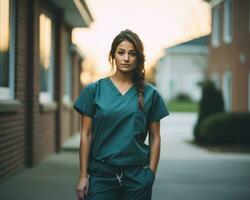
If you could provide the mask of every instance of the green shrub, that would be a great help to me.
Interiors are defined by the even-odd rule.
[[[220,143],[241,144],[245,143],[250,144],[250,113],[223,113],[221,114],[217,114],[207,118],[201,123],[199,135],[202,142],[207,143],[219,144]]]
[[[175,100],[178,101],[186,101],[191,102],[192,101],[189,95],[185,93],[180,93],[176,96]]]
[[[222,94],[220,90],[216,89],[215,85],[211,81],[207,80],[202,84],[202,97],[200,102],[199,103],[199,112],[198,119],[195,125],[194,130],[194,134],[196,141],[200,141],[200,126],[203,120],[204,120],[210,116],[214,115],[215,114],[224,112],[224,104]]]

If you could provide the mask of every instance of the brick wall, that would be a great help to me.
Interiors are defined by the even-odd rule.
[[[232,73],[232,111],[248,111],[248,75],[250,71],[250,47],[249,16],[249,0],[234,0],[233,3],[233,41],[229,44],[225,44],[222,40],[223,36],[221,31],[221,43],[219,47],[215,48],[210,45],[209,66],[208,70],[210,75],[214,72],[218,72],[220,75],[221,85],[222,87],[222,78],[223,74],[226,70],[230,70]],[[242,52],[245,56],[247,60],[243,63],[240,62],[240,55]],[[223,9],[221,9],[221,25],[223,28]]]
[[[25,90],[27,81],[27,57],[26,50],[27,36],[26,38],[27,32],[26,28],[27,26],[27,0],[20,0],[16,2],[16,41],[15,54],[16,58],[15,67],[15,99],[21,103],[17,112],[7,113],[0,113],[0,167],[0,174],[1,180],[8,176],[25,167],[25,153],[26,121],[26,117],[27,91]]]
[[[237,56],[236,63],[233,67],[234,67],[233,88],[234,93],[233,96],[233,107],[234,111],[248,111],[248,76],[250,72],[250,31],[249,12],[250,4],[249,6],[250,0],[235,0],[234,19],[234,26],[235,44],[234,48]],[[240,54],[244,54],[246,59],[244,63],[240,61]]]
[[[32,167],[51,154],[56,152],[60,152],[62,143],[66,139],[75,133],[79,130],[79,118],[78,114],[74,112],[71,105],[64,106],[62,102],[64,85],[64,55],[65,49],[64,44],[66,39],[65,35],[70,34],[71,28],[63,21],[63,11],[53,5],[49,1],[27,0],[16,0],[16,30],[15,67],[15,99],[21,103],[15,112],[0,112],[0,183],[13,174],[26,167]],[[39,48],[39,16],[43,10],[49,11],[55,23],[55,41],[54,100],[53,106],[39,104],[40,83]],[[75,52],[72,56],[73,70],[72,74],[73,78],[72,88],[73,92],[72,96],[73,100],[79,95],[80,87],[79,75],[82,58]]]

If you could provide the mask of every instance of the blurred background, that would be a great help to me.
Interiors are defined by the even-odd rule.
[[[72,107],[81,90],[89,83],[111,74],[111,67],[107,60],[113,38],[122,30],[130,29],[138,34],[144,43],[146,59],[146,80],[156,86],[164,100],[171,115],[161,121],[161,158],[154,187],[153,200],[204,199],[250,199],[250,49],[250,0],[129,0],[123,1],[115,0],[0,0],[0,199],[40,199],[75,199],[75,188],[79,171],[78,162],[78,154],[80,123],[80,117]]]

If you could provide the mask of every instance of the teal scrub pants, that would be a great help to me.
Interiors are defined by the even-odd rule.
[[[132,166],[120,167],[108,164],[104,162],[100,161],[91,161],[89,168],[89,186],[88,193],[85,200],[151,200],[152,192],[152,187],[154,182],[155,176],[153,172],[148,165],[142,166]]]

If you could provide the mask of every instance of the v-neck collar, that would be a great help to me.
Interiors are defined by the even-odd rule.
[[[128,88],[126,92],[122,94],[118,88],[113,82],[110,78],[110,77],[105,78],[107,79],[110,84],[114,89],[120,96],[126,96],[129,92],[129,91],[133,89],[134,85],[135,84],[132,85],[130,85],[132,86]]]

